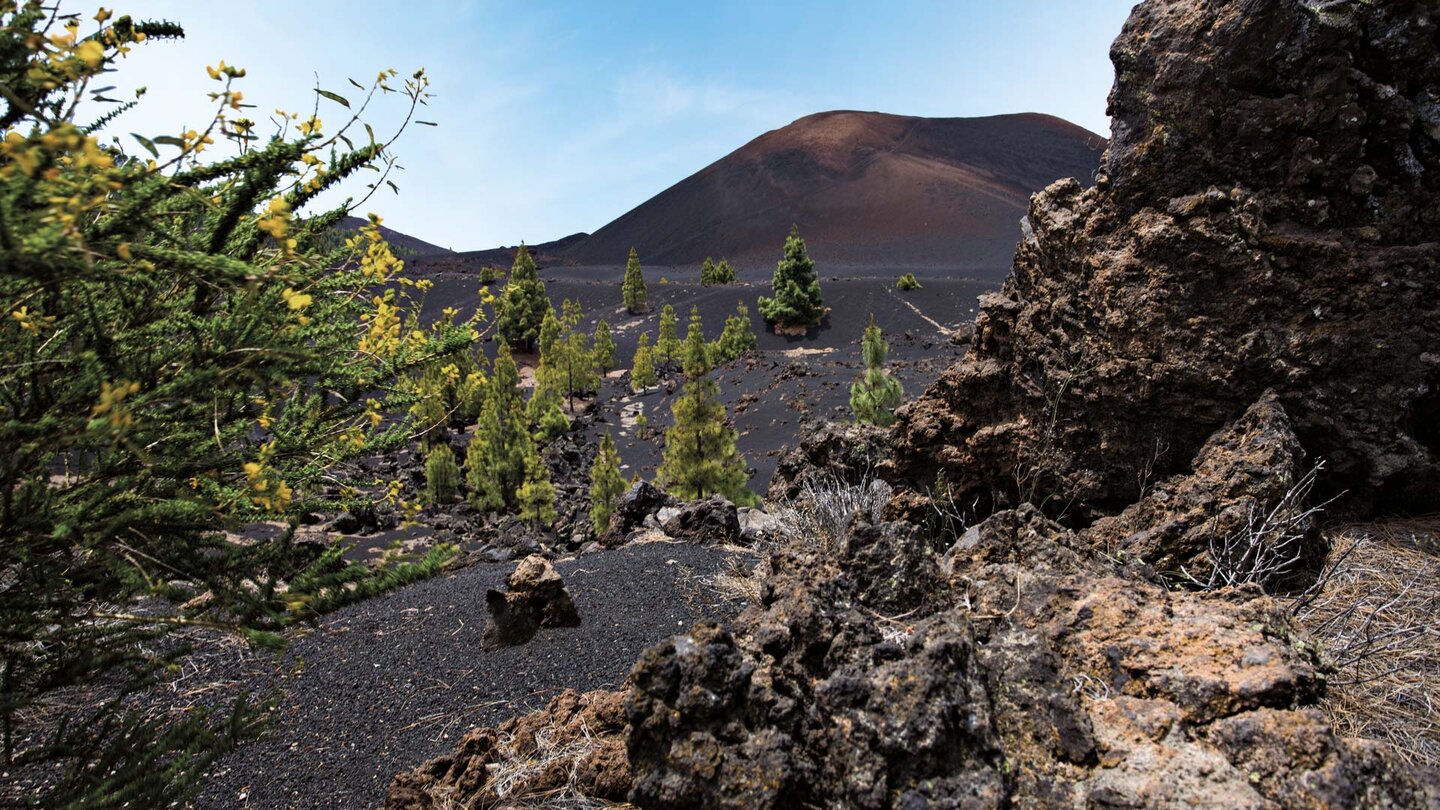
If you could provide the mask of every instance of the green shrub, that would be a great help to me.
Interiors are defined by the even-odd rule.
[[[737,314],[728,317],[720,337],[710,346],[713,363],[720,364],[735,359],[755,350],[757,346],[757,338],[751,327],[749,312],[742,302],[737,307]]]
[[[862,356],[866,368],[861,378],[851,386],[850,404],[857,421],[880,426],[888,426],[894,422],[894,411],[902,401],[903,393],[901,385],[885,368],[889,345],[883,339],[881,331],[872,319],[864,334],[862,341]]]
[[[178,25],[100,14],[84,19],[36,3],[5,6],[0,85],[5,90],[0,167],[0,302],[0,458],[4,459],[0,504],[0,659],[5,663],[0,705],[7,761],[26,760],[56,777],[34,801],[43,807],[181,806],[217,755],[253,728],[254,713],[243,706],[175,717],[132,714],[126,697],[164,671],[185,648],[167,633],[199,626],[233,631],[259,643],[279,644],[277,631],[328,602],[279,585],[307,571],[312,558],[292,541],[300,514],[339,506],[327,493],[335,463],[397,448],[409,439],[410,380],[435,359],[465,351],[477,336],[471,322],[421,330],[410,292],[428,284],[407,279],[373,215],[354,237],[332,237],[349,208],[307,214],[313,199],[364,169],[392,169],[391,141],[373,142],[349,111],[350,130],[326,130],[319,116],[304,112],[270,135],[246,118],[236,84],[245,72],[225,65],[210,68],[222,117],[194,131],[162,121],[158,135],[102,144],[96,130],[134,102],[107,108],[93,91],[141,39],[180,37]],[[289,521],[293,530],[277,541],[247,545],[227,541],[221,531],[261,518]],[[413,112],[428,94],[424,71],[403,78],[386,70],[369,93],[403,95]],[[343,574],[366,594],[434,568],[399,568],[382,578],[362,570]],[[317,594],[339,573],[310,571]],[[317,105],[343,98],[323,90]]]
[[[896,286],[900,291],[910,291],[920,289],[922,286],[913,273],[905,273],[897,279]]]

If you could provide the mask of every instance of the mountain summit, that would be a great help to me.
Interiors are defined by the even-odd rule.
[[[1087,184],[1097,168],[1104,138],[1053,116],[1029,113],[978,118],[923,118],[870,112],[836,111],[811,115],[763,135],[666,190],[577,243],[567,254],[579,264],[617,264],[634,244],[647,264],[676,265],[698,263],[708,255],[758,263],[774,258],[791,223],[798,225],[818,262],[829,265],[959,269],[984,278],[1002,278],[1007,271],[1031,194],[1059,178],[1076,177]]]

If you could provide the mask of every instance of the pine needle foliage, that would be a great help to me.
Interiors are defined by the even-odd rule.
[[[539,279],[537,267],[527,247],[523,243],[517,250],[507,282],[496,305],[497,311],[496,329],[499,335],[514,351],[531,352],[535,351],[542,323],[548,311],[552,310],[543,281]]]
[[[711,286],[716,283],[715,276],[716,266],[711,257],[707,256],[703,262],[700,271],[700,281],[703,286]]]
[[[637,250],[632,246],[628,256],[622,287],[622,302],[626,310],[632,314],[639,314],[648,311],[647,290]]]
[[[637,340],[637,348],[633,359],[630,377],[632,390],[636,392],[643,391],[656,385],[657,379],[654,359],[649,340],[649,333],[642,333]]]
[[[888,426],[894,422],[894,412],[901,402],[903,395],[901,383],[892,376],[885,367],[889,347],[872,317],[862,337],[862,355],[865,367],[862,377],[851,386],[850,405],[857,421],[880,426]]]
[[[784,255],[777,265],[772,281],[773,298],[761,296],[758,301],[759,310],[766,323],[781,328],[810,327],[818,324],[825,314],[819,282],[814,263],[808,256],[805,243],[795,226],[793,226],[784,243]]]
[[[896,288],[901,291],[911,291],[923,288],[921,284],[913,273],[905,273],[898,278],[896,284]]]
[[[519,516],[534,528],[539,529],[549,526],[557,518],[554,507],[555,491],[549,479],[549,470],[533,442],[526,441],[523,445],[524,479],[516,494],[517,506]]]
[[[749,472],[736,447],[736,431],[727,424],[727,412],[719,397],[718,385],[710,377],[711,364],[698,310],[692,310],[683,352],[685,381],[684,393],[672,404],[673,424],[666,430],[662,462],[657,472],[656,483],[675,496],[688,500],[704,498],[714,494],[721,494],[738,505],[754,505],[759,500],[747,487]]]
[[[483,405],[466,457],[466,480],[471,488],[471,502],[477,509],[499,509],[504,506],[514,506],[514,494],[524,479],[524,445],[530,441],[529,428],[530,423],[525,402],[520,394],[518,369],[507,346],[502,343],[498,350]]]
[[[607,373],[616,367],[616,356],[617,348],[606,320],[602,319],[597,322],[594,330],[592,343],[593,347],[595,367],[603,374]]]
[[[601,444],[590,471],[591,486],[589,491],[591,524],[596,534],[604,532],[614,511],[617,499],[626,490],[626,483],[620,472],[620,461],[617,449],[612,436],[607,432],[602,438]]]
[[[756,350],[757,338],[752,328],[748,308],[742,303],[738,303],[736,315],[727,317],[722,333],[710,347],[711,357],[715,364],[723,364]]]
[[[719,285],[726,285],[733,284],[737,278],[733,268],[726,259],[722,259],[715,267],[712,278],[712,284]]]
[[[461,476],[455,455],[448,444],[438,444],[427,454],[425,467],[426,483],[426,497],[429,504],[436,505],[451,503],[459,487]]]
[[[657,339],[654,350],[654,357],[657,365],[667,370],[675,362],[682,359],[682,344],[678,337],[678,321],[673,305],[666,304],[662,309],[659,323]]]
[[[257,642],[275,643],[282,628],[332,602],[292,587],[312,558],[292,540],[302,513],[337,505],[323,494],[337,462],[400,447],[411,435],[404,414],[415,398],[407,383],[435,361],[464,351],[479,335],[475,320],[429,331],[420,328],[413,294],[427,285],[408,279],[373,215],[357,234],[337,241],[333,229],[358,203],[307,216],[314,197],[368,168],[377,171],[369,191],[389,182],[395,136],[355,136],[372,101],[393,93],[406,101],[406,122],[428,96],[426,74],[384,71],[356,103],[322,90],[314,113],[283,117],[272,137],[259,136],[235,85],[245,71],[229,66],[210,67],[217,113],[204,129],[101,143],[96,130],[134,102],[115,106],[91,87],[143,41],[183,36],[177,24],[141,22],[103,10],[89,19],[35,3],[0,3],[0,88],[5,96],[0,147],[0,456],[0,739],[5,769],[42,768],[60,776],[31,801],[46,807],[159,807],[183,802],[213,759],[253,728],[254,711],[246,705],[175,721],[128,714],[124,697],[149,683],[184,651],[172,632],[199,626],[240,633]],[[221,532],[260,517],[289,521],[293,532],[274,542],[237,544]],[[369,569],[344,574],[363,593],[434,571],[407,563],[381,578]],[[346,125],[328,132],[319,118],[320,104],[344,103]],[[311,576],[322,593],[336,571]]]

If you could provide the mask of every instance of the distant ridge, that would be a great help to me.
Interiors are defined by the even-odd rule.
[[[633,244],[646,264],[687,266],[711,256],[749,263],[774,262],[790,224],[798,224],[816,260],[827,265],[952,268],[970,272],[978,278],[1000,279],[1007,271],[1030,195],[1057,179],[1073,176],[1090,185],[1106,139],[1057,117],[1031,113],[975,118],[921,118],[871,112],[837,111],[811,115],[765,134],[674,185],[585,238],[556,251],[575,264],[621,264]]]
[[[452,254],[452,250],[440,247],[392,229],[382,224],[381,233],[391,246],[411,255],[422,256]],[[338,227],[341,231],[352,232],[357,231],[367,220],[352,216],[346,216],[340,223]]]

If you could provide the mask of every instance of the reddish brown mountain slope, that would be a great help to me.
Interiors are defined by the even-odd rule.
[[[829,265],[957,268],[1000,279],[1007,271],[1030,195],[1059,178],[1075,176],[1088,184],[1098,164],[1103,138],[1051,115],[1023,114],[978,118],[920,118],[865,112],[840,111],[815,114],[763,135],[620,217],[570,249],[569,256],[580,264],[620,264],[633,243],[647,264],[676,265],[695,263],[710,255],[750,263],[773,262],[792,222],[799,225],[816,260]]]

